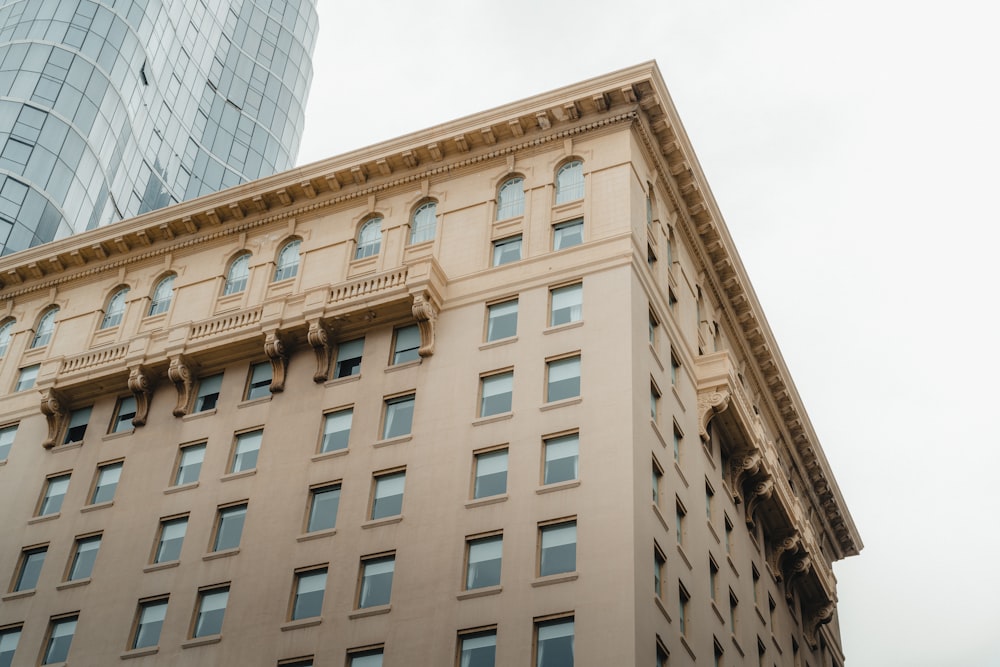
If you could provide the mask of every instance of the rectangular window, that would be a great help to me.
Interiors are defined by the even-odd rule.
[[[583,243],[583,226],[584,220],[580,218],[570,221],[559,223],[553,226],[553,250],[557,251],[578,245]]]
[[[479,588],[500,585],[502,558],[502,535],[493,535],[486,537],[467,540],[467,564],[465,588],[469,590]]]
[[[392,555],[363,559],[357,608],[365,608],[389,604],[390,601],[394,570],[394,554]]]
[[[235,438],[232,461],[229,473],[235,473],[254,469],[256,468],[259,451],[262,439],[263,430],[257,430],[238,434]]]
[[[578,479],[579,436],[577,432],[567,435],[545,439],[543,443],[544,457],[543,484],[550,484]]]
[[[658,423],[659,405],[661,396],[660,392],[655,383],[651,382],[650,387],[650,415],[651,419],[654,423]]]
[[[266,397],[271,395],[270,386],[272,379],[272,368],[270,362],[262,362],[251,365],[248,384],[245,396],[245,400],[251,400]]]
[[[349,667],[382,667],[383,649],[380,648],[376,649],[357,652],[351,652],[349,655]]]
[[[512,407],[512,392],[513,370],[480,377],[481,389],[480,411],[479,416],[483,417],[510,412]]]
[[[508,449],[502,449],[476,453],[474,459],[474,473],[473,498],[482,498],[506,493],[507,487],[508,457]]]
[[[500,239],[493,242],[493,255],[492,264],[494,267],[521,260],[522,237],[518,235],[502,239]]]
[[[582,283],[550,289],[550,326],[557,326],[582,320]]]
[[[102,535],[98,534],[85,537],[77,538],[75,549],[66,580],[71,581],[88,578],[91,576],[101,543],[102,539]]]
[[[15,392],[25,391],[34,387],[40,367],[39,363],[31,366],[20,368],[17,382],[15,388]]]
[[[211,375],[200,380],[195,400],[193,412],[197,413],[212,410],[216,408],[222,384],[223,374]]]
[[[658,335],[659,323],[652,311],[649,312],[648,327],[648,337],[650,346],[656,348]]]
[[[709,569],[710,597],[713,602],[717,602],[718,590],[718,578],[719,568],[714,558],[710,555],[709,558]]]
[[[116,409],[110,432],[115,433],[127,431],[133,429],[132,421],[136,414],[136,400],[134,396],[129,396],[119,399]]]
[[[71,475],[68,473],[57,475],[47,478],[43,496],[39,505],[38,516],[44,516],[57,513],[61,510],[61,506],[68,489]]]
[[[153,563],[171,562],[179,559],[189,517],[184,516],[161,520],[157,538],[156,546],[153,557]]]
[[[293,596],[291,614],[291,620],[295,620],[321,616],[327,577],[327,567],[298,571],[295,576],[295,590]]]
[[[416,324],[403,327],[397,328],[394,333],[393,356],[392,365],[400,364],[419,359],[419,350],[421,342],[419,327]]]
[[[464,633],[459,635],[459,667],[493,667],[496,663],[496,629],[471,633]]]
[[[675,421],[673,424],[673,450],[674,460],[679,462],[681,450],[682,451],[683,435],[678,425]]]
[[[714,491],[713,491],[706,478],[705,495],[705,503],[706,517],[710,523],[712,518],[713,510]]]
[[[663,474],[662,469],[654,457],[652,464],[652,500],[655,505],[659,506],[659,501],[661,494],[661,490]]]
[[[565,522],[543,525],[539,529],[540,556],[539,561],[539,576],[545,576],[576,571],[576,520]]]
[[[385,412],[382,437],[386,439],[407,435],[411,433],[415,401],[415,394],[410,394],[385,400]]]
[[[738,599],[736,597],[732,589],[729,589],[729,629],[732,634],[737,634]]]
[[[580,377],[581,369],[580,356],[574,356],[547,361],[547,381],[546,402],[552,402],[580,396]]]
[[[10,667],[14,664],[13,660],[20,638],[22,626],[18,625],[0,629],[0,667]]]
[[[676,537],[678,545],[683,544],[684,530],[684,522],[686,514],[686,511],[678,498],[676,502],[675,519],[675,527]]]
[[[725,532],[725,547],[727,554],[732,554],[732,541],[733,525],[728,516],[724,516]]]
[[[137,610],[134,633],[130,645],[131,649],[140,649],[158,645],[161,631],[165,618],[168,602],[168,597],[161,597],[155,599],[140,601]]]
[[[506,301],[487,305],[487,320],[486,341],[490,342],[515,336],[517,332],[518,300],[514,299]]]
[[[335,366],[334,377],[339,378],[347,377],[360,374],[361,370],[361,365],[364,343],[364,338],[360,338],[337,344],[337,358]]]
[[[353,407],[324,414],[324,424],[323,437],[319,452],[323,453],[346,449],[348,446],[353,417]]]
[[[569,617],[535,623],[536,645],[535,667],[572,667],[574,663],[574,621],[573,617]]]
[[[22,551],[16,577],[11,590],[13,592],[32,590],[36,587],[47,552],[47,546],[28,548]]]
[[[657,545],[654,542],[654,592],[657,597],[662,597],[663,591],[663,578],[666,565],[666,559]]]
[[[1,427],[0,430],[0,461],[4,461],[7,460],[11,448],[17,432],[18,424]]]
[[[651,246],[647,245],[647,265],[650,270],[653,270],[656,264],[657,260],[656,255]]]
[[[66,662],[77,624],[78,616],[74,615],[51,619],[41,663],[43,665]]]
[[[679,630],[682,635],[686,635],[688,627],[688,609],[690,597],[684,585],[679,582],[678,591],[678,612]]]
[[[229,597],[229,586],[208,588],[199,591],[197,609],[193,625],[191,638],[195,638],[220,634]]]
[[[667,649],[663,646],[658,637],[656,647],[656,667],[667,667],[669,655]]]
[[[217,516],[212,551],[222,551],[239,547],[247,510],[247,503],[219,508]]]
[[[405,470],[378,475],[374,479],[373,499],[370,518],[374,520],[401,514],[401,510],[405,485]]]
[[[80,442],[84,439],[92,409],[91,406],[76,409],[71,411],[66,433],[62,444],[68,444],[76,442]]]
[[[756,565],[752,565],[753,598],[755,606],[759,604],[760,592],[760,575]]]
[[[93,490],[90,499],[90,504],[95,504],[109,502],[113,500],[116,489],[120,479],[123,466],[123,462],[119,461],[99,466]]]
[[[671,364],[671,372],[670,376],[672,385],[676,386],[678,379],[678,373],[680,366],[680,362],[675,354],[672,349],[671,352],[670,358]]]
[[[180,453],[177,470],[174,479],[174,485],[177,486],[197,482],[199,478],[202,465],[204,460],[206,448],[206,442],[185,446],[180,448]]]
[[[312,488],[310,492],[310,504],[307,525],[307,532],[311,533],[316,531],[327,530],[335,528],[341,490],[340,484],[331,484]]]

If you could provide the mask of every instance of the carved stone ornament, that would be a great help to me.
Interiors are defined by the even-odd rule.
[[[48,429],[47,438],[42,443],[44,448],[50,449],[56,445],[58,439],[65,427],[69,416],[69,412],[65,398],[56,390],[50,388],[43,395],[41,403],[41,412],[45,415]]]
[[[309,329],[307,335],[308,342],[313,349],[316,359],[316,370],[313,377],[314,382],[319,383],[325,382],[329,377],[331,369],[333,350],[331,342],[332,337],[328,328],[322,321],[318,319],[309,323]]]
[[[754,450],[748,454],[732,462],[732,468],[731,472],[733,499],[736,504],[742,503],[743,495],[743,485],[755,478],[762,471],[762,456],[760,451]]]
[[[148,415],[149,407],[152,397],[153,379],[147,369],[140,365],[130,369],[128,382],[128,386],[134,397],[136,402],[136,413],[132,420],[132,425],[137,428],[145,425]]]
[[[269,359],[272,367],[272,379],[269,390],[273,393],[278,393],[283,392],[286,376],[288,361],[288,353],[286,344],[279,330],[266,333],[264,346],[265,352]]]
[[[783,581],[784,575],[781,566],[783,558],[787,554],[798,550],[801,546],[801,537],[796,531],[786,537],[782,540],[774,545],[772,550],[768,557],[768,564],[777,581]]]
[[[723,412],[728,408],[731,396],[729,389],[719,391],[715,391],[699,393],[698,400],[699,430],[699,434],[703,441],[707,443],[710,438],[708,431],[708,425],[714,415]]]
[[[820,626],[831,622],[836,608],[836,602],[830,602],[830,603],[817,609],[808,615],[806,621],[806,631],[805,635],[810,647],[814,649],[818,648],[818,632]]]
[[[173,411],[174,417],[182,417],[190,412],[194,383],[194,379],[191,366],[185,357],[178,355],[171,359],[167,373],[169,378],[173,383],[177,391],[177,404]]]
[[[752,530],[755,526],[754,513],[761,502],[768,499],[772,495],[774,488],[774,479],[768,475],[760,481],[755,484],[753,489],[749,493],[745,494],[746,499],[745,508],[745,522]]]
[[[418,352],[421,357],[433,355],[435,342],[435,329],[438,310],[428,294],[424,292],[413,295],[412,313],[417,322],[421,337],[421,345]]]

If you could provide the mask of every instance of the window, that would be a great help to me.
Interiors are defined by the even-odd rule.
[[[69,444],[75,442],[81,442],[84,438],[90,418],[92,407],[89,406],[71,411],[66,433],[62,444]]]
[[[659,499],[660,499],[663,474],[662,469],[654,457],[652,465],[652,500],[655,505],[659,506]]]
[[[714,558],[709,554],[709,570],[710,576],[709,580],[710,586],[710,597],[713,602],[717,602],[718,592],[718,578],[719,568]]]
[[[199,478],[201,468],[205,457],[206,443],[200,443],[183,447],[180,450],[180,456],[176,474],[174,478],[174,485],[177,486],[197,482]]]
[[[193,413],[197,413],[215,409],[217,404],[220,393],[223,376],[221,373],[200,379],[194,405]]]
[[[574,619],[570,617],[535,623],[536,647],[535,667],[572,667],[574,663]]]
[[[410,244],[416,244],[434,239],[436,230],[436,202],[427,202],[419,207],[414,213],[412,218],[411,225]]]
[[[580,321],[582,317],[582,282],[570,285],[554,288],[550,292],[550,327]]]
[[[714,492],[706,479],[705,494],[705,503],[706,517],[710,522],[712,518],[712,510],[713,506]]]
[[[732,554],[732,541],[733,525],[728,516],[724,516],[725,532],[725,546],[727,554]]]
[[[229,266],[223,291],[224,296],[243,292],[246,288],[249,274],[249,262],[251,257],[251,253],[243,253],[232,260]]]
[[[580,356],[572,356],[547,362],[547,373],[548,379],[547,383],[546,402],[552,402],[580,396]]]
[[[364,344],[364,339],[360,338],[353,340],[344,342],[339,344],[337,350],[337,358],[334,376],[337,378],[347,377],[360,374],[361,370],[361,363]]]
[[[496,219],[499,221],[518,216],[523,215],[525,199],[523,185],[523,178],[519,177],[514,177],[505,181],[500,187],[498,193],[498,202]]]
[[[30,348],[36,348],[45,346],[49,344],[54,328],[56,315],[60,312],[58,307],[51,307],[42,315],[36,328],[35,335],[31,343]]]
[[[557,251],[575,246],[583,243],[583,218],[560,223],[553,226],[553,250]]]
[[[19,369],[18,379],[15,388],[15,392],[18,392],[30,389],[34,387],[40,367],[39,363]]]
[[[670,360],[671,364],[671,384],[676,386],[678,378],[678,371],[680,367],[680,363],[675,353],[671,350]]]
[[[675,527],[676,537],[678,545],[683,545],[684,529],[684,522],[686,515],[686,511],[679,499],[676,500],[675,521]]]
[[[410,394],[385,400],[385,413],[382,437],[386,439],[407,435],[411,433],[413,415],[414,411],[415,395]]]
[[[45,490],[39,507],[38,516],[43,516],[59,512],[69,485],[71,475],[67,473],[47,478],[46,483]]]
[[[301,240],[295,239],[286,243],[279,252],[277,260],[273,282],[289,279],[297,275],[300,261],[300,248]]]
[[[678,612],[679,630],[682,635],[687,635],[688,613],[688,608],[690,597],[684,585],[679,582],[678,591],[678,602],[679,600]]]
[[[12,592],[26,591],[35,589],[42,569],[47,552],[47,546],[31,548],[22,551],[16,579],[12,588]]]
[[[158,644],[163,623],[165,619],[168,603],[167,596],[150,600],[140,601],[137,612],[133,636],[130,645],[131,649],[138,649],[155,646]]]
[[[498,266],[521,260],[521,253],[522,239],[521,235],[517,235],[497,240],[493,242],[493,255],[492,266]]]
[[[199,591],[198,604],[192,630],[192,638],[195,638],[220,634],[229,597],[229,586],[204,589]]]
[[[459,667],[494,667],[496,648],[496,629],[486,631],[459,635]]]
[[[85,537],[77,538],[75,550],[67,577],[67,581],[79,580],[87,578],[91,576],[101,543],[102,539],[102,535],[98,534]]]
[[[657,261],[657,257],[652,247],[648,245],[647,248],[647,265],[650,270],[654,270]]]
[[[133,429],[132,422],[136,414],[136,400],[134,396],[128,396],[119,399],[114,418],[112,422],[111,431],[113,433],[128,431]]]
[[[578,159],[567,163],[562,166],[557,173],[556,178],[556,192],[555,203],[559,204],[579,199],[584,196],[584,178],[582,164]]]
[[[514,299],[504,302],[487,305],[487,324],[486,341],[490,342],[515,336],[517,332],[518,300]]]
[[[714,654],[713,665],[715,667],[721,667],[722,663],[722,659],[724,654],[724,650],[715,637],[713,637],[713,656]]]
[[[310,504],[306,531],[310,533],[335,528],[341,490],[341,484],[329,484],[310,489]]]
[[[51,619],[41,663],[43,665],[66,662],[77,624],[78,616],[74,615]]]
[[[372,506],[370,519],[375,520],[387,517],[400,515],[405,485],[405,470],[378,475],[374,479],[374,486]]]
[[[354,259],[360,259],[379,254],[382,235],[381,229],[382,217],[375,217],[365,222],[361,227],[358,234],[356,251]]]
[[[166,312],[170,307],[174,292],[174,285],[175,275],[168,275],[159,281],[154,289],[149,310],[146,316],[154,316]]]
[[[236,435],[232,464],[229,473],[236,473],[256,468],[257,460],[262,439],[262,429],[244,433]]]
[[[358,608],[365,608],[389,604],[390,600],[394,570],[394,555],[362,559],[362,566],[361,581],[358,600]]]
[[[654,592],[657,597],[662,597],[663,589],[663,578],[666,561],[665,557],[660,550],[658,546],[654,543]]]
[[[679,461],[682,447],[683,435],[679,427],[675,421],[673,427],[673,452],[675,461]]]
[[[506,489],[508,465],[508,450],[506,448],[477,453],[474,462],[474,473],[473,498],[481,498],[506,493]]]
[[[755,564],[751,564],[752,569],[753,597],[755,606],[759,604],[760,592],[760,587],[761,583],[760,578],[760,574]]]
[[[291,620],[295,620],[320,616],[324,597],[327,577],[327,567],[304,570],[296,572],[295,579],[295,590],[293,596],[291,614]]]
[[[350,652],[349,667],[382,667],[383,648],[376,649],[360,652]]]
[[[129,292],[129,288],[125,287],[114,293],[108,302],[99,328],[103,330],[117,326],[122,322],[126,303],[126,297]]]
[[[738,600],[732,589],[729,589],[729,628],[731,633],[735,635],[737,631]]]
[[[471,539],[467,541],[467,562],[465,588],[469,590],[479,588],[500,585],[502,554],[502,535],[493,535],[477,539]]]
[[[92,494],[91,493],[90,504],[95,504],[109,502],[113,500],[116,489],[120,479],[123,466],[123,462],[119,461],[99,466]]]
[[[247,503],[223,507],[218,510],[212,550],[214,552],[238,548],[240,543],[247,510]]]
[[[545,439],[543,443],[544,457],[543,484],[551,484],[578,479],[579,433],[574,433],[567,435]]]
[[[156,547],[153,558],[154,563],[172,562],[179,559],[189,517],[185,516],[170,518],[161,520]]]
[[[654,423],[658,422],[659,404],[661,396],[660,392],[654,383],[651,382],[650,389],[650,415],[651,419]]]
[[[669,653],[659,640],[657,637],[656,652],[656,667],[667,667],[667,662],[669,657]]]
[[[322,453],[346,449],[348,446],[353,417],[353,408],[348,408],[324,414],[324,424],[323,437],[320,449]]]
[[[248,385],[245,396],[245,400],[252,400],[269,396],[271,395],[270,386],[272,379],[272,368],[270,362],[262,362],[251,365]]]
[[[0,667],[11,667],[13,664],[13,658],[19,642],[22,627],[21,629],[21,625],[0,629]]]
[[[416,324],[395,329],[394,334],[393,356],[392,363],[394,365],[416,360],[420,359],[419,352],[421,341],[419,328]]]
[[[0,359],[6,354],[13,333],[13,329],[15,324],[15,320],[10,320],[1,325],[0,326]]]
[[[513,371],[509,371],[481,377],[481,384],[480,417],[485,417],[510,412],[512,407],[512,391]]]
[[[649,312],[648,329],[649,344],[655,349],[657,341],[659,323],[652,311]]]
[[[545,576],[576,571],[576,520],[572,521],[542,525],[540,529],[540,543],[539,576]]]
[[[16,424],[7,426],[0,427],[0,461],[6,461],[15,438],[18,426]]]

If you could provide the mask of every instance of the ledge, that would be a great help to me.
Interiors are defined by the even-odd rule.
[[[735,635],[731,633],[731,641],[734,646],[739,653],[741,657],[745,657],[745,653],[739,643]]]
[[[114,506],[114,500],[110,500],[104,502],[85,506],[80,508],[80,513],[86,513],[103,509]]]
[[[578,404],[582,402],[582,397],[578,396],[547,403],[539,407],[539,411],[543,412],[546,411],[564,407]]]
[[[725,624],[724,616],[720,610],[719,610],[715,600],[713,600],[709,603],[711,608],[718,620],[720,624]]]
[[[573,572],[569,573],[561,573],[537,578],[531,582],[531,587],[539,587],[573,581],[577,580],[579,576],[577,572]]]
[[[91,577],[81,578],[82,579],[73,580],[61,583],[56,586],[56,590],[64,590],[86,585],[91,582]]]
[[[721,539],[713,525],[710,519],[706,519],[706,524],[708,528],[710,533],[713,537],[717,544],[721,545]]]
[[[661,597],[654,594],[653,599],[654,599],[654,603],[657,608],[666,619],[668,623],[672,623],[672,620],[668,612],[665,607]]]
[[[335,458],[346,455],[350,451],[348,447],[340,449],[316,454],[311,457],[311,461],[315,462],[319,462]]]
[[[684,484],[685,488],[689,488],[690,485],[685,476],[678,462],[675,459],[674,464],[675,471],[682,482]]]
[[[83,441],[79,440],[64,444],[53,447],[50,451],[54,453],[67,451],[77,449],[83,447]]]
[[[754,607],[756,614],[763,625],[767,626],[767,621],[757,604],[755,602]]]
[[[407,442],[412,440],[412,432],[411,434],[407,434],[377,441],[373,443],[373,447],[378,448]]]
[[[296,538],[296,542],[303,542],[330,537],[331,537],[337,533],[337,528],[331,528],[320,531],[316,531],[309,533],[302,534]]]
[[[575,479],[543,486],[536,489],[535,493],[539,495],[577,487],[582,483],[579,479]]]
[[[218,643],[222,640],[222,634],[216,634],[214,635],[210,635],[203,637],[195,638],[181,643],[181,647],[185,649]]]
[[[484,343],[479,346],[479,350],[486,350],[518,342],[518,335],[512,336]]]
[[[61,516],[61,512],[55,512],[46,515],[33,517],[27,521],[27,525],[32,525],[43,522],[57,519]]]
[[[166,561],[145,566],[142,571],[145,573],[149,573],[157,571],[164,570],[176,567],[180,565],[180,560],[174,560],[172,561]]]
[[[254,468],[238,472],[226,474],[219,478],[221,482],[225,482],[252,476],[256,475],[257,471],[256,467]]]
[[[135,431],[135,427],[123,431],[108,433],[103,435],[101,439],[104,441],[108,441],[123,438],[132,435]]]
[[[731,556],[731,554],[727,554],[726,558],[727,562],[733,573],[737,578],[740,576],[737,568]]]
[[[497,415],[493,415],[486,417],[476,418],[472,423],[473,426],[479,426],[492,423],[511,419],[514,414],[511,410],[510,412],[501,413]]]
[[[667,448],[667,443],[662,434],[659,426],[657,422],[651,417],[649,421],[651,427],[655,435],[659,441],[662,447]]]
[[[391,604],[382,605],[356,610],[348,614],[348,619],[356,619],[373,616],[385,614],[389,613],[391,610]]]
[[[135,649],[123,652],[119,655],[120,659],[124,660],[146,656],[156,654],[159,650],[159,646],[152,646],[139,649]]]
[[[679,639],[681,644],[692,659],[692,660],[696,660],[696,656],[686,639],[685,635],[682,634]]]
[[[209,410],[205,410],[198,412],[185,415],[181,418],[183,422],[191,421],[211,416],[213,416],[217,413],[217,409],[215,408]]]
[[[169,487],[162,492],[167,495],[193,489],[198,487],[200,483],[199,481],[195,481],[186,484]]]
[[[507,501],[509,495],[505,493],[464,502],[466,508],[472,508],[484,506]]]
[[[664,366],[660,358],[659,354],[652,343],[649,343],[649,348],[651,355],[661,371],[664,371]]]
[[[585,320],[582,319],[577,321],[546,328],[542,330],[543,335],[547,335],[583,326]]]
[[[279,629],[283,632],[294,630],[302,628],[313,627],[321,624],[323,620],[321,616],[307,618],[291,621],[281,625]]]
[[[241,552],[239,547],[229,549],[223,550],[208,553],[202,556],[202,560],[206,561],[229,557],[237,555]]]
[[[498,594],[502,592],[502,585],[496,585],[494,586],[484,587],[476,589],[466,590],[456,595],[457,600],[463,600],[494,595]]]
[[[665,518],[662,514],[661,510],[657,503],[653,502],[652,504],[652,508],[656,517],[662,525],[665,531],[669,533],[670,531],[669,525]]]
[[[386,525],[396,524],[402,521],[405,515],[400,514],[395,516],[367,521],[361,524],[362,529],[368,529]]]
[[[423,357],[406,362],[389,366],[384,369],[383,373],[391,373],[413,367],[418,366],[422,363]]]
[[[236,407],[240,409],[246,408],[258,405],[258,404],[267,403],[271,401],[273,397],[273,394],[272,394],[254,399],[246,400],[239,402]]]
[[[677,551],[689,570],[693,570],[693,567],[682,546],[680,543],[677,543],[676,548]]]
[[[329,387],[358,381],[362,378],[362,373],[357,373],[357,374],[336,378],[326,381],[324,384],[325,387]]]
[[[0,601],[6,602],[18,599],[29,597],[34,595],[37,589],[33,588],[26,590],[13,592],[0,596]]]

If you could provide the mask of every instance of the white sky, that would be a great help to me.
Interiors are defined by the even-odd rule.
[[[992,432],[999,369],[992,299],[1000,221],[994,201],[1000,152],[1000,6],[987,0],[805,2],[789,0],[630,0],[566,2],[405,0],[319,1],[321,30],[300,165],[656,58],[866,545],[862,555],[836,563],[844,646],[850,667],[1000,666],[998,499],[988,489],[996,483],[998,438]]]

